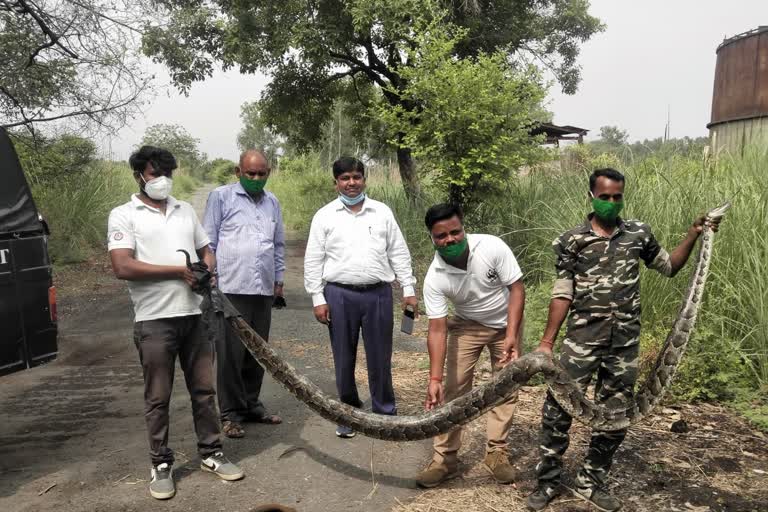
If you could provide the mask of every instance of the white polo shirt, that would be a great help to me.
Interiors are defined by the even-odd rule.
[[[112,210],[108,222],[108,250],[121,249],[132,249],[136,260],[152,264],[182,266],[186,264],[185,256],[176,250],[185,248],[193,262],[198,261],[196,250],[209,244],[209,239],[191,204],[168,197],[165,215],[159,210],[142,202],[137,195],[133,195],[130,201]],[[193,292],[184,280],[178,279],[147,281],[127,281],[135,312],[135,321],[141,321],[199,314],[202,297]]]
[[[509,293],[508,286],[522,278],[522,272],[511,250],[504,241],[495,236],[482,234],[468,234],[469,257],[466,271],[447,264],[440,255],[436,253],[424,280],[424,302],[428,318],[432,319],[443,318],[448,315],[449,300],[454,303],[456,315],[461,318],[475,321],[487,327],[498,329],[506,328],[508,319],[507,313]]]

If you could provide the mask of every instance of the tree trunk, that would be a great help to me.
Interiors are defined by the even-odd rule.
[[[449,202],[457,205],[464,206],[464,188],[458,185],[451,183],[449,186]]]
[[[397,148],[397,156],[399,171],[402,183],[406,196],[411,203],[415,202],[420,193],[420,189],[419,182],[414,163],[411,154],[410,148]]]

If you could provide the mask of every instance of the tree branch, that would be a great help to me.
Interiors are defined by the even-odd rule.
[[[16,0],[23,10],[21,12],[28,14],[33,18],[43,32],[50,38],[53,43],[51,46],[56,45],[60,47],[64,52],[74,59],[79,59],[78,55],[62,44],[59,40],[61,36],[55,33],[47,24],[39,14],[34,9],[30,7],[26,0]]]
[[[378,74],[370,67],[360,60],[349,55],[332,51],[328,51],[330,56],[335,59],[348,64],[352,64],[359,68],[363,72],[373,81],[383,88],[387,87],[389,84]]]
[[[140,92],[137,92],[136,94],[118,104],[105,107],[93,110],[80,110],[46,118],[28,119],[21,121],[0,125],[0,127],[8,129],[19,126],[26,126],[35,123],[54,121],[77,116],[88,116],[93,120],[99,122],[95,119],[95,115],[114,111],[127,106],[138,98]]]
[[[136,28],[109,16],[97,11],[91,7],[87,5],[81,3],[74,0],[65,0],[72,4],[82,8],[90,12],[96,16],[103,18],[122,27],[132,31],[143,36],[144,32]]]

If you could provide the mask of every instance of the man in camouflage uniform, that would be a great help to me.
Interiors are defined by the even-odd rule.
[[[669,254],[660,246],[648,225],[641,222],[621,219],[618,215],[623,206],[624,176],[614,169],[598,169],[590,177],[589,183],[593,209],[583,224],[566,232],[553,242],[557,275],[549,308],[548,322],[538,350],[551,355],[557,333],[569,312],[568,324],[559,361],[584,392],[596,372],[595,402],[612,407],[631,399],[638,371],[640,320],[639,269],[640,262],[668,277],[674,276],[685,264],[704,225],[704,216],[697,219],[682,242]],[[531,510],[542,510],[561,490],[562,458],[569,445],[569,431],[572,420],[548,391],[542,413],[541,460],[537,467],[538,488],[526,501]],[[617,511],[622,504],[605,490],[605,482],[614,454],[626,435],[626,430],[611,432],[594,430],[585,462],[574,481],[573,493],[604,511]]]

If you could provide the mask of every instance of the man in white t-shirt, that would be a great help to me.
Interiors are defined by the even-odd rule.
[[[437,204],[426,212],[425,222],[437,252],[424,280],[424,302],[429,321],[427,341],[430,359],[430,377],[425,408],[429,410],[472,390],[475,367],[484,348],[488,347],[494,372],[521,355],[521,332],[525,295],[521,270],[510,248],[497,236],[477,234],[468,235],[464,232],[462,211],[457,205]],[[491,410],[487,416],[487,444],[484,465],[498,483],[513,483],[517,474],[508,459],[507,440],[512,421],[515,397]],[[461,443],[461,428],[434,438],[434,457],[416,479],[421,487],[434,487],[458,475],[458,453]],[[448,318],[449,302],[454,303],[455,317]],[[442,379],[445,365],[445,385]]]
[[[243,471],[223,456],[215,397],[213,368],[214,354],[213,342],[208,338],[200,310],[201,297],[192,291],[198,280],[186,265],[185,256],[177,251],[182,248],[196,261],[201,258],[211,270],[215,267],[215,258],[208,246],[209,240],[191,205],[170,196],[173,170],[177,167],[175,158],[169,151],[151,146],[144,146],[130,156],[129,162],[140,190],[130,201],[112,210],[108,223],[108,248],[114,273],[120,279],[127,280],[135,311],[134,342],[138,350],[144,378],[145,418],[147,426],[152,464],[149,494],[158,499],[169,499],[175,495],[172,467],[174,459],[172,450],[168,447],[169,407],[174,377],[175,361],[178,357],[190,395],[202,469],[214,473],[224,480],[237,480],[243,477]]]

